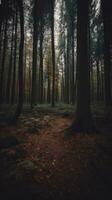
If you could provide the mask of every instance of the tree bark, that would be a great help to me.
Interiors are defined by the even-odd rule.
[[[52,107],[55,107],[55,48],[54,33],[54,2],[55,1],[51,0],[51,39],[52,53],[52,67],[53,71],[52,76]]]
[[[67,36],[67,48],[66,52],[67,50],[66,63],[66,89],[65,87],[66,93],[66,103],[69,104],[69,102],[70,98],[69,100],[70,94],[70,36],[69,32],[70,34],[69,30],[70,31],[68,27]]]
[[[17,63],[16,65],[17,59],[17,35],[18,21],[18,11],[16,6],[16,10],[15,25],[15,31],[14,46],[14,60],[13,71],[12,80],[12,84],[11,99],[11,104],[14,104],[15,98],[15,93],[16,79],[16,69]]]
[[[104,69],[105,85],[105,103],[107,106],[111,104],[112,103],[111,100],[111,81],[110,77],[111,73],[110,74],[111,70],[111,57],[110,53],[111,39],[112,35],[111,37],[110,30],[112,26],[111,23],[111,9],[110,11],[111,6],[111,2],[108,0],[106,3],[105,0],[102,0],[101,2],[102,12],[104,28]]]
[[[12,72],[12,68],[13,54],[13,49],[14,35],[14,18],[13,20],[12,29],[11,44],[10,57],[9,62],[8,77],[7,81],[6,94],[6,103],[9,104],[10,100],[10,96],[11,84]]]
[[[23,0],[20,0],[18,4],[19,9],[20,21],[20,39],[19,54],[19,67],[18,76],[19,84],[19,88],[18,103],[16,111],[14,116],[13,121],[15,123],[17,122],[18,118],[21,113],[23,105],[23,99],[24,91],[23,76],[24,78],[23,73],[24,69],[23,68],[23,63],[24,47],[24,15]]]
[[[4,99],[2,98],[4,98],[3,95],[3,89],[4,83],[3,85],[4,81],[4,76],[5,64],[6,58],[7,44],[7,32],[8,24],[8,20],[6,17],[5,22],[5,27],[4,34],[3,49],[3,53],[1,65],[1,69],[0,84],[0,104],[2,104]]]
[[[74,92],[75,88],[75,79],[74,75],[75,71],[75,60],[74,55],[75,57],[74,53],[75,55],[74,48],[74,20],[72,23],[72,68],[71,72],[72,70],[71,74],[72,72],[71,76],[72,80],[71,91],[71,102],[74,106],[75,100],[75,90]]]
[[[40,27],[41,25],[40,30],[40,62],[39,77],[39,86],[40,84],[39,90],[40,90],[39,94],[40,98],[39,96],[40,100],[40,103],[43,103],[43,19],[42,18],[43,18],[41,15],[41,24]]]
[[[76,112],[75,119],[73,123],[69,129],[71,131],[67,133],[69,136],[70,132],[72,134],[75,132],[91,132],[94,130],[94,126],[91,113],[90,104],[90,74],[88,58],[88,36],[89,8],[89,0],[81,1],[83,0],[78,0],[77,3],[77,15],[78,19],[77,24],[77,99]]]
[[[33,21],[34,19],[33,24],[33,55],[32,70],[32,82],[31,97],[31,108],[33,108],[33,107],[37,102],[37,77],[36,79],[37,75],[37,49],[38,33],[38,19],[37,12],[37,8],[38,4],[37,6],[37,1],[35,1],[34,10],[34,12]]]

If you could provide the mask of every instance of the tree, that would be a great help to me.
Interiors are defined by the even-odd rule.
[[[44,22],[42,14],[41,13],[40,22],[40,59],[39,74],[39,92],[40,90],[39,95],[40,99],[40,103],[43,103],[43,38],[44,40],[43,36],[44,32],[43,34],[44,30],[43,31],[44,27]]]
[[[38,14],[39,8],[38,9],[39,5],[39,4],[38,0],[35,0],[33,10],[33,55],[32,70],[32,82],[31,97],[31,107],[33,107],[37,102],[37,92],[36,94],[37,86],[37,81],[36,77],[37,73],[37,49],[38,33],[38,23],[39,25],[38,20],[39,20],[38,18],[39,12]]]
[[[79,132],[83,131],[86,132],[90,132],[94,130],[94,126],[92,117],[91,113],[90,104],[90,72],[88,58],[88,35],[89,7],[89,0],[85,0],[85,1],[78,0],[77,3],[77,99],[76,112],[75,119],[73,123],[70,128],[71,132]]]
[[[6,95],[6,103],[9,104],[10,100],[10,96],[11,82],[12,69],[13,59],[13,47],[14,33],[14,20],[13,18],[12,25],[12,30],[11,43],[10,56],[9,63],[8,76],[7,80]]]
[[[18,103],[17,107],[13,120],[14,124],[18,119],[19,115],[21,114],[23,103],[24,88],[23,79],[23,63],[24,47],[24,15],[23,0],[21,0],[18,2],[18,6],[20,18],[20,39],[19,54],[19,69],[18,73],[19,87]]]
[[[102,0],[101,3],[102,12],[104,28],[104,66],[105,82],[105,103],[107,106],[111,104],[112,103],[111,100],[112,102],[111,95],[111,76],[110,78],[111,72],[111,49],[112,51],[111,47],[112,43],[111,45],[112,38],[111,40],[112,34],[111,36],[112,31],[109,30],[112,30],[112,16],[111,12],[112,8],[111,1],[109,0],[108,1]]]
[[[52,66],[53,72],[52,77],[53,75],[52,80],[52,107],[56,106],[55,105],[55,48],[54,33],[54,11],[55,1],[53,0],[51,0],[51,39],[52,53]]]
[[[15,16],[15,29],[14,44],[14,57],[13,70],[12,79],[12,83],[11,98],[11,104],[14,104],[15,96],[15,90],[16,86],[15,88],[16,84],[16,74],[17,60],[17,37],[18,23],[18,8],[16,4],[16,6],[15,13],[16,11]]]
[[[6,17],[5,22],[4,35],[3,48],[3,52],[1,66],[1,72],[0,76],[1,74],[0,79],[0,104],[2,104],[4,100],[3,97],[4,82],[4,78],[5,64],[6,58],[7,44],[7,39],[8,41],[7,34],[8,24],[8,20]]]

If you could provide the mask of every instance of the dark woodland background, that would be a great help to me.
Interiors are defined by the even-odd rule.
[[[111,188],[112,184],[112,4],[111,0],[40,0],[1,0],[0,3],[0,196],[1,200],[11,199],[32,200],[64,200],[80,200],[84,199],[105,200],[112,198]]]

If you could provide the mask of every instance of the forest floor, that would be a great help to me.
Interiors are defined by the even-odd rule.
[[[33,110],[25,109],[17,125],[15,126],[7,125],[2,121],[0,124],[0,193],[0,200],[19,200],[17,199],[26,200],[75,200],[83,200],[87,199],[96,200],[104,199],[105,200],[112,199],[112,126],[112,121],[105,118],[103,114],[103,110],[101,108],[101,112],[95,112],[95,122],[99,131],[96,133],[90,134],[78,133],[68,139],[64,137],[64,132],[70,125],[74,117],[73,111],[73,107],[68,110],[64,108],[52,109],[47,109],[39,107]]]

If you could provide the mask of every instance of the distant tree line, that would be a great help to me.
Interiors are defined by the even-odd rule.
[[[17,105],[13,120],[16,121],[21,113],[23,104],[30,104],[32,109],[37,104],[49,103],[53,107],[58,103],[62,103],[76,105],[76,118],[71,127],[74,130],[86,130],[90,131],[94,129],[94,125],[91,113],[91,103],[96,102],[101,102],[108,106],[112,105],[112,15],[111,13],[112,9],[111,0],[98,0],[87,0],[83,1],[79,0],[26,0],[28,1],[20,0],[2,0],[0,6],[0,107],[4,104],[9,104],[10,106]]]

